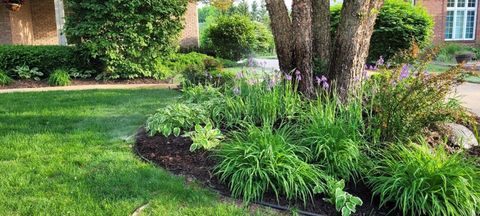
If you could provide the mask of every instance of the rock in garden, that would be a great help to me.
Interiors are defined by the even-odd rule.
[[[441,129],[444,134],[448,135],[449,139],[449,140],[453,146],[457,146],[465,149],[469,149],[475,146],[478,146],[479,144],[474,133],[471,130],[464,126],[459,124],[451,123],[443,123],[437,125],[439,129]]]

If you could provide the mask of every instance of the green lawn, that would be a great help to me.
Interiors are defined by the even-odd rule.
[[[129,215],[142,204],[149,203],[143,214],[148,215],[240,215],[246,212],[232,204],[220,202],[215,194],[195,185],[186,185],[183,178],[172,176],[165,171],[152,165],[141,162],[132,152],[133,139],[137,129],[143,124],[148,115],[175,99],[179,95],[174,90],[105,90],[60,92],[0,94],[0,215]]]

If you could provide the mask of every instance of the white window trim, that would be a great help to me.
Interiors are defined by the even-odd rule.
[[[457,11],[461,10],[465,11],[464,18],[463,36],[463,38],[457,39],[456,38],[448,39],[445,38],[445,41],[475,41],[476,39],[476,29],[477,25],[478,9],[478,0],[475,0],[475,7],[468,7],[468,1],[470,0],[465,0],[465,7],[457,7],[458,3],[458,0],[453,0],[455,1],[454,5],[456,6],[452,7],[448,7],[447,5],[447,12],[450,11],[454,11],[453,17],[452,36],[453,37],[455,37],[456,29],[455,27],[457,19]],[[466,27],[467,23],[468,11],[470,11],[473,10],[475,14],[474,15],[473,36],[472,38],[465,38],[466,34]],[[445,32],[442,33],[445,35]],[[446,20],[446,15],[445,18]]]

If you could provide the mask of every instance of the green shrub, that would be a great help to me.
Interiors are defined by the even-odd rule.
[[[66,5],[69,10],[69,14],[66,18],[65,32],[71,44],[75,44],[102,63],[104,67],[103,78],[128,78],[145,77],[166,78],[171,75],[166,71],[159,71],[157,65],[157,59],[174,50],[172,44],[177,44],[177,37],[183,27],[182,21],[186,10],[187,0],[153,0],[149,1],[137,0],[108,0],[104,1],[90,0],[67,0]]]
[[[48,84],[52,86],[67,86],[71,84],[71,81],[69,73],[66,70],[58,69],[51,73],[48,80]]]
[[[382,69],[379,74],[369,79],[366,85],[366,91],[365,100],[367,103],[365,107],[369,116],[367,120],[368,130],[373,142],[379,141],[392,141],[396,139],[405,141],[420,133],[427,127],[436,122],[451,120],[452,114],[457,108],[448,106],[448,98],[458,83],[462,76],[458,68],[453,69],[439,75],[431,75],[426,71],[425,66],[419,65],[414,66],[406,64],[401,67],[390,70]]]
[[[194,151],[198,149],[201,149],[210,150],[218,146],[224,137],[219,129],[213,127],[211,123],[207,123],[204,128],[200,125],[195,125],[195,130],[191,132],[185,134],[185,136],[190,137],[192,137],[191,138],[193,142],[190,148],[190,151]]]
[[[307,148],[296,146],[291,144],[291,130],[287,128],[282,128],[274,131],[271,127],[266,126],[259,128],[251,125],[243,132],[237,132],[233,134],[233,139],[223,145],[221,145],[216,154],[219,162],[215,168],[215,174],[219,176],[221,181],[225,182],[229,185],[233,196],[238,197],[242,196],[246,202],[261,199],[266,192],[271,192],[275,193],[276,197],[283,195],[288,199],[293,199],[298,198],[304,201],[312,197],[313,191],[317,184],[323,181],[323,175],[313,166],[305,162],[301,159],[306,154]]]
[[[213,50],[218,57],[233,60],[238,60],[252,52],[256,39],[255,26],[251,20],[247,17],[238,15],[234,15],[230,16],[222,16],[217,18],[216,22],[207,27],[205,31],[206,43],[205,45]]]
[[[198,105],[190,104],[175,103],[177,104],[170,105],[164,108],[158,110],[153,116],[149,117],[146,124],[146,128],[150,135],[152,136],[158,133],[162,134],[164,136],[169,136],[173,133],[174,136],[179,136],[182,130],[189,130],[198,124],[204,124],[209,121],[206,115],[206,111]]]
[[[311,156],[311,162],[322,166],[324,171],[329,175],[347,180],[357,175],[360,168],[361,147],[364,142],[362,136],[363,127],[361,102],[355,102],[345,105],[339,102],[338,98],[334,97],[325,97],[309,103],[308,111],[302,115],[303,120],[300,129],[301,144],[309,148]]]
[[[399,51],[409,49],[414,42],[421,48],[422,48],[430,44],[433,33],[433,29],[434,23],[432,18],[424,8],[420,6],[414,6],[409,2],[401,0],[386,0],[378,15],[371,40],[368,62],[375,62],[381,55],[387,60]],[[341,6],[332,7],[332,31],[335,32],[339,22]]]
[[[436,60],[447,63],[451,63],[456,62],[455,58],[455,54],[459,52],[469,51],[473,52],[477,54],[479,49],[469,46],[463,44],[453,43],[448,43],[444,45],[443,45],[439,51]],[[480,57],[480,56],[478,56],[476,57]]]
[[[48,76],[50,72],[57,68],[75,68],[81,71],[84,70],[94,70],[99,69],[93,60],[75,48],[70,46],[38,46],[16,45],[0,45],[0,70],[5,70],[8,74],[12,74],[14,69],[19,66],[27,65],[30,67],[36,68],[46,76]]]
[[[381,205],[391,202],[395,203],[396,207],[401,209],[404,215],[478,215],[480,208],[480,169],[470,162],[466,160],[462,154],[457,154],[449,155],[442,145],[432,150],[427,144],[419,145],[413,144],[409,146],[398,145],[388,151],[384,152],[381,159],[374,161],[376,165],[367,176],[367,180],[373,191],[374,195],[379,196],[381,201]]]
[[[270,54],[274,53],[275,46],[274,39],[272,32],[262,23],[258,22],[254,22],[255,32],[255,42],[253,46],[253,51],[257,54]]]
[[[5,86],[11,84],[13,81],[5,72],[0,69],[0,86]]]
[[[12,71],[21,79],[33,79],[37,81],[41,80],[40,79],[44,74],[37,69],[39,68],[33,67],[35,68],[31,68],[28,66],[24,65],[22,66],[18,66]]]

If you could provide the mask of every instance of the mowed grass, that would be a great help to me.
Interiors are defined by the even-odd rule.
[[[232,204],[218,201],[218,196],[200,187],[190,184],[186,184],[184,178],[172,176],[162,169],[140,161],[132,151],[135,133],[142,125],[149,114],[171,102],[178,96],[178,92],[167,90],[142,89],[144,90],[106,90],[30,93],[0,94],[0,215],[129,215],[142,205],[149,203],[143,214],[148,215],[242,215],[250,212],[239,208]]]

